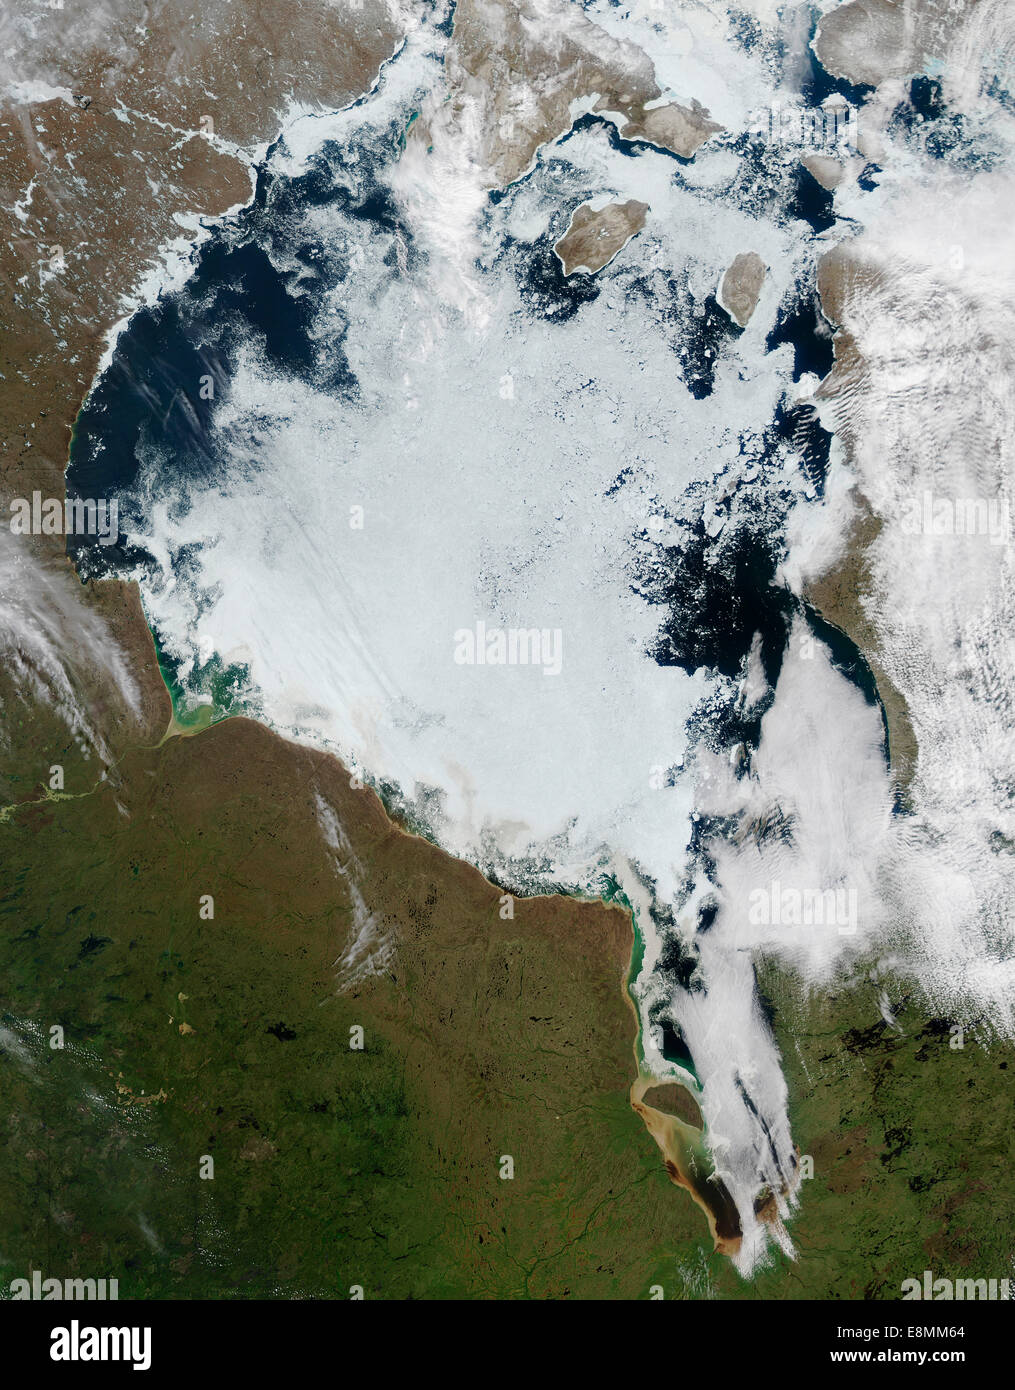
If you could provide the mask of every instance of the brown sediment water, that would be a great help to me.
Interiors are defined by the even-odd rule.
[[[729,1256],[738,1255],[742,1241],[742,1230],[737,1208],[725,1184],[714,1176],[714,1168],[706,1147],[703,1127],[659,1108],[663,1104],[700,1117],[700,1111],[690,1089],[675,1084],[672,1077],[660,1078],[651,1074],[644,1065],[641,1053],[641,1019],[632,988],[643,962],[643,946],[633,910],[627,905],[633,940],[632,958],[625,983],[624,994],[635,1021],[634,1056],[636,1076],[630,1090],[630,1102],[660,1149],[668,1175],[674,1184],[685,1189],[704,1214],[717,1252]],[[687,1092],[678,1098],[677,1092]]]
[[[738,1212],[729,1192],[723,1183],[712,1176],[712,1167],[705,1148],[703,1131],[646,1103],[644,1098],[649,1091],[660,1085],[660,1080],[640,1069],[631,1089],[631,1107],[639,1114],[662,1153],[667,1172],[672,1182],[688,1191],[694,1201],[704,1211],[717,1253],[733,1256],[739,1252],[742,1236]]]
[[[172,716],[161,743],[175,737],[192,737],[211,727],[213,722],[222,722],[215,720],[215,706],[211,703],[199,707],[190,718],[181,718],[174,705]]]

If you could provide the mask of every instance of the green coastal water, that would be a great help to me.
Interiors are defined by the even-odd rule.
[[[185,687],[179,679],[179,663],[162,647],[156,631],[149,625],[161,675],[172,704],[173,725],[177,731],[190,734],[198,732],[232,716],[244,714],[256,717],[259,711],[259,703],[251,697],[249,667],[241,664],[224,665],[217,655],[190,673]]]

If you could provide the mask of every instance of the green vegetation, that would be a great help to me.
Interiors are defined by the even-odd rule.
[[[700,1210],[666,1178],[657,1148],[629,1104],[635,1025],[623,991],[632,952],[630,920],[620,908],[549,897],[516,902],[514,920],[499,917],[499,892],[473,870],[390,824],[373,792],[356,790],[333,760],[285,744],[247,719],[230,719],[199,735],[123,756],[113,784],[86,795],[22,807],[0,829],[5,876],[0,905],[0,1061],[6,1163],[0,1171],[0,1293],[34,1267],[48,1276],[119,1277],[121,1297],[347,1297],[355,1284],[370,1298],[643,1298],[659,1283],[668,1297],[896,1297],[903,1278],[922,1273],[991,1276],[1009,1273],[1011,1127],[1007,1102],[1010,1051],[985,1051],[972,1033],[960,1052],[915,998],[895,1002],[902,1035],[881,1020],[881,979],[808,1001],[795,981],[771,964],[759,972],[787,1068],[795,1136],[815,1166],[791,1229],[800,1259],[779,1258],[750,1285],[713,1251]],[[377,972],[337,990],[338,961],[364,924],[394,947]],[[334,810],[351,846],[334,857],[315,815],[318,795]],[[203,1155],[214,1158],[214,1179],[198,1176]],[[513,1157],[515,1178],[499,1177],[502,1155]],[[214,918],[199,915],[203,894],[214,895]],[[349,1047],[352,1028],[364,1028],[364,1050]],[[52,1026],[64,1028],[64,1048],[49,1046]]]

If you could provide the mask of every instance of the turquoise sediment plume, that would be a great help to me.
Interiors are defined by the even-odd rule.
[[[233,715],[251,712],[250,704],[242,697],[248,686],[248,669],[237,665],[224,667],[217,655],[198,670],[196,682],[204,698],[196,701],[178,680],[178,664],[162,647],[154,630],[150,628],[160,672],[171,702],[172,716],[166,736],[195,734]]]

